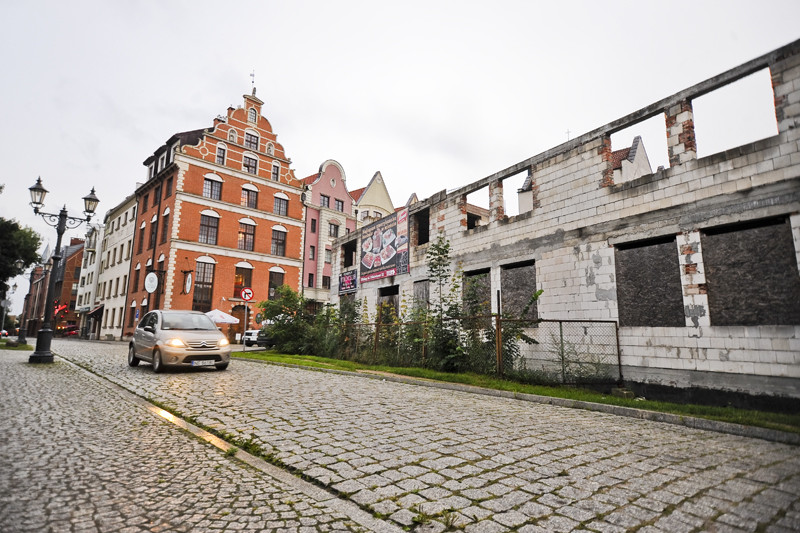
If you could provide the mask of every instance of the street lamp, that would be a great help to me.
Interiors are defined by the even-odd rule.
[[[20,319],[20,323],[17,341],[19,345],[23,345],[27,344],[26,331],[27,314],[30,312],[29,304],[33,285],[33,278],[36,271],[37,265],[34,265],[28,275],[29,283],[28,292],[23,301],[23,306]],[[20,259],[15,262],[16,266],[21,270],[23,270],[25,265],[24,261]]]
[[[53,335],[52,323],[54,322],[55,279],[58,264],[61,259],[61,240],[66,229],[74,229],[84,222],[89,222],[99,202],[93,187],[87,196],[83,197],[85,218],[69,217],[65,205],[57,215],[39,211],[44,206],[44,199],[48,191],[44,188],[40,176],[35,185],[29,188],[31,199],[30,204],[33,208],[35,214],[40,215],[49,226],[57,228],[57,240],[54,252],[51,257],[52,263],[45,302],[44,315],[44,322],[38,332],[35,352],[29,358],[29,363],[53,363],[54,357],[50,349]]]
[[[7,294],[5,299],[1,302],[3,310],[2,315],[2,321],[0,321],[0,330],[5,330],[5,319],[7,311],[7,307],[11,304],[11,300],[9,299]],[[8,292],[10,294],[14,294],[17,288],[17,284],[15,282]]]

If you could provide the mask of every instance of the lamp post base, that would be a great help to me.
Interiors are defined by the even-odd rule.
[[[29,356],[29,364],[50,363],[54,363],[54,355],[51,353],[42,353],[40,354],[35,352]]]
[[[54,363],[54,356],[50,349],[53,333],[53,332],[48,323],[43,328],[38,331],[37,338],[36,349],[34,353],[29,356],[29,363]]]

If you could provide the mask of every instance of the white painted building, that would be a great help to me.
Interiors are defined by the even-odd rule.
[[[136,211],[136,195],[130,195],[118,205],[107,212],[104,221],[104,230],[98,253],[97,285],[94,314],[99,317],[99,329],[97,338],[105,340],[122,340],[122,329],[125,312],[125,303],[128,287],[128,279],[130,274],[132,245],[135,231]]]

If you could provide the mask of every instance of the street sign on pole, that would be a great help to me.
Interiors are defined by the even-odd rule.
[[[241,298],[246,301],[250,301],[253,297],[253,291],[251,288],[247,287],[241,290]]]

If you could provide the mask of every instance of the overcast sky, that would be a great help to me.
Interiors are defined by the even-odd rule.
[[[57,234],[30,210],[28,190],[39,175],[50,192],[44,209],[54,213],[65,203],[72,215],[81,215],[83,198],[93,185],[100,200],[99,219],[145,179],[144,159],[176,132],[212,126],[213,117],[242,104],[242,94],[251,92],[251,71],[267,116],[300,179],[316,172],[323,161],[333,158],[343,165],[350,190],[364,186],[380,170],[395,204],[402,205],[414,191],[422,199],[482,178],[799,38],[800,1],[655,2],[411,1],[396,2],[264,1],[2,1],[0,5],[3,80],[0,84],[4,114],[0,146],[2,152],[0,214],[37,230],[53,246]],[[766,72],[742,83],[742,92],[695,105],[700,155],[774,134],[776,128]],[[661,119],[612,139],[615,149],[629,145],[632,135],[642,132],[653,168],[667,164]],[[19,277],[12,312],[19,313],[28,282]],[[741,100],[759,102],[753,116],[740,116]],[[83,236],[83,227],[64,236]]]

